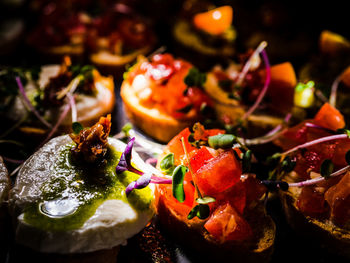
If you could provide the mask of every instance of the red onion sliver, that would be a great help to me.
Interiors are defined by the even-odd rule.
[[[76,122],[77,120],[77,112],[76,105],[74,97],[75,96],[70,93],[67,93],[67,95],[69,102],[71,106],[72,119],[72,123]]]
[[[20,79],[21,78],[17,76],[16,79],[17,84],[19,88],[19,90],[23,97],[24,101],[27,106],[42,123],[49,128],[50,128],[53,126],[49,123],[44,119],[42,117],[37,111],[31,103],[29,99],[26,94],[25,90]]]
[[[266,69],[266,75],[265,82],[264,86],[257,99],[250,109],[244,114],[242,118],[243,120],[247,119],[249,115],[253,113],[260,103],[265,95],[270,83],[271,79],[271,73],[269,61],[266,52],[264,48],[261,52],[263,59],[265,63]]]
[[[325,180],[326,180],[326,178],[321,176],[316,178],[304,181],[295,183],[291,183],[290,182],[289,187],[300,187],[312,185],[316,184]],[[350,165],[347,166],[331,174],[330,177],[335,177],[340,175],[350,170]]]
[[[287,155],[293,152],[303,148],[306,148],[319,143],[334,140],[341,139],[345,139],[349,138],[347,134],[336,134],[338,135],[333,135],[320,138],[303,144],[297,146],[281,154],[282,155]]]

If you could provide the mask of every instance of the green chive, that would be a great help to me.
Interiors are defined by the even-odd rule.
[[[183,185],[183,181],[186,173],[187,173],[188,169],[187,167],[183,165],[180,165],[176,167],[173,172],[172,187],[172,192],[174,197],[181,203],[183,203],[185,200],[185,194]]]

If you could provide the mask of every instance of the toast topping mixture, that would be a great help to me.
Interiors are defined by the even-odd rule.
[[[156,188],[156,199],[158,203],[163,203],[186,223],[189,227],[192,220],[199,222],[203,219],[201,233],[209,233],[210,237],[217,242],[222,243],[232,240],[245,240],[250,239],[254,236],[251,227],[245,217],[246,212],[254,208],[261,196],[265,193],[266,189],[254,175],[249,173],[241,173],[247,168],[242,166],[241,156],[246,155],[246,151],[237,147],[233,147],[233,139],[231,135],[226,138],[223,130],[212,129],[206,130],[199,124],[195,124],[193,133],[187,128],[174,137],[168,144],[164,153],[168,153],[160,163],[160,167],[164,173],[172,174],[173,178],[172,184],[159,184]],[[221,145],[215,149],[210,146]]]
[[[285,162],[289,162],[293,166],[287,172],[294,171],[292,177],[294,182],[289,183],[289,187],[302,187],[300,193],[297,197],[296,204],[299,209],[304,215],[320,219],[329,219],[335,224],[342,227],[346,226],[350,219],[349,209],[350,199],[348,196],[350,192],[349,183],[349,154],[350,146],[349,131],[344,129],[345,125],[344,119],[341,113],[329,104],[325,103],[318,112],[313,119],[304,121],[296,126],[289,129],[274,142],[286,151],[280,155],[275,155]],[[283,178],[284,171],[278,177]],[[288,190],[287,184],[284,189]]]
[[[131,68],[125,77],[134,90],[135,94],[143,105],[150,108],[155,108],[177,119],[189,119],[201,116],[201,113],[205,107],[212,106],[211,100],[202,89],[205,79],[205,74],[201,73],[188,62],[181,59],[175,59],[171,54],[155,54],[149,62],[146,58],[139,58],[138,63]]]

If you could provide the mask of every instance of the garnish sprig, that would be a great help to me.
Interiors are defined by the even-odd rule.
[[[186,218],[190,220],[197,216],[198,218],[203,220],[209,217],[210,213],[210,209],[208,204],[216,201],[216,199],[212,197],[208,196],[203,197],[197,185],[194,182],[194,184],[198,197],[195,201],[199,204],[195,206],[194,206]],[[182,145],[187,163],[188,163],[189,170],[193,177],[193,170],[190,163],[187,150],[185,146],[185,142],[183,136],[181,139]]]

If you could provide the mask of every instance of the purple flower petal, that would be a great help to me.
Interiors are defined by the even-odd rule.
[[[116,173],[118,174],[127,171],[133,172],[138,174],[140,175],[144,174],[142,172],[135,168],[131,165],[132,152],[133,144],[134,146],[135,137],[131,138],[126,147],[120,158],[119,162],[116,167]]]
[[[135,181],[131,182],[126,188],[126,192],[125,190],[127,196],[135,189],[141,189],[147,187],[151,181],[152,174],[148,173],[145,173],[139,178]]]

